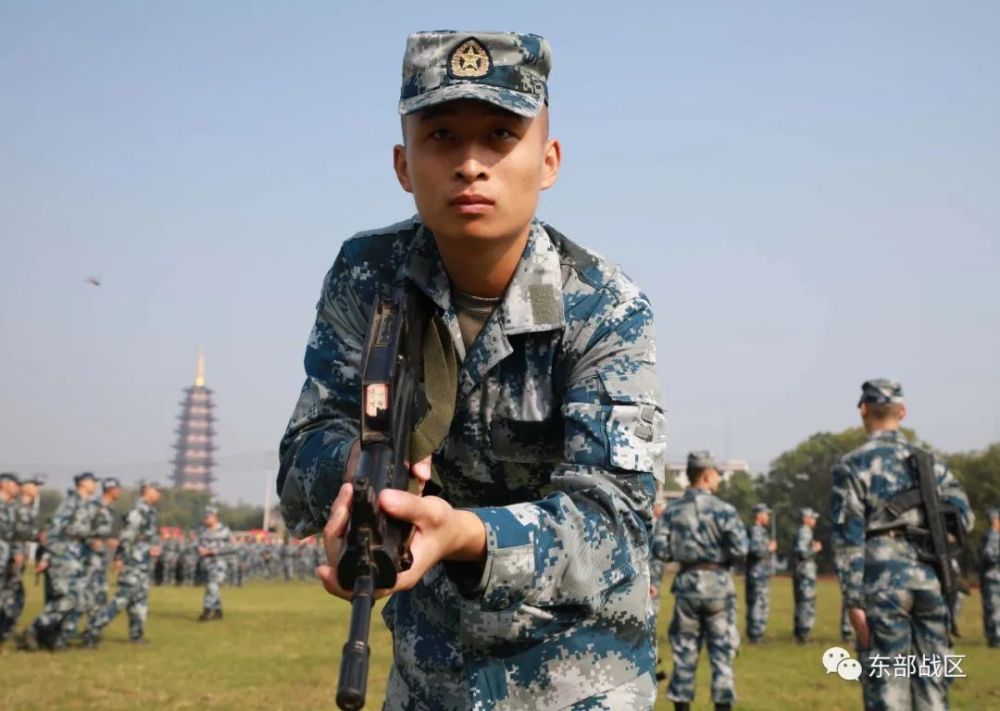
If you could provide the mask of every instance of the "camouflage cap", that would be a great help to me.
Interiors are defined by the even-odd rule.
[[[11,472],[2,472],[0,475],[0,481],[11,481],[15,483],[19,484],[21,483],[19,479],[15,473]]]
[[[996,507],[987,509],[986,514],[987,518],[991,520],[996,520],[1000,519],[1000,508],[994,508]]]
[[[904,404],[902,385],[899,382],[886,379],[874,379],[866,381],[862,384],[862,393],[858,403],[858,408],[862,403],[883,404]]]
[[[754,516],[760,513],[770,513],[771,511],[770,507],[765,503],[761,502],[753,505],[751,510]]]
[[[800,518],[819,518],[821,514],[814,509],[808,507],[800,509]]]
[[[535,117],[548,102],[547,80],[551,65],[551,49],[547,41],[538,35],[507,32],[479,32],[433,31],[415,33],[408,36],[403,65],[399,109],[401,115],[410,114],[444,102],[467,99],[483,101],[526,117]]]
[[[210,505],[205,507],[203,516],[214,515],[218,515],[218,509],[215,505]]]
[[[686,467],[690,470],[695,470],[711,468],[717,468],[714,458],[711,452],[707,450],[697,450],[689,453]]]
[[[96,481],[95,475],[91,472],[87,471],[88,472],[82,472],[78,474],[73,477],[73,481],[75,485],[79,485],[83,481],[88,479]]]
[[[103,491],[106,492],[112,489],[122,488],[120,481],[114,477],[108,477],[103,479],[101,483]]]
[[[31,484],[39,487],[43,486],[45,482],[45,479],[42,475],[37,474],[30,476],[30,478],[23,481],[22,484]]]

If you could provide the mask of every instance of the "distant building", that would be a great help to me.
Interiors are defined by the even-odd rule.
[[[212,413],[214,406],[214,391],[205,386],[205,362],[203,353],[199,353],[195,380],[193,386],[184,390],[185,396],[181,402],[182,410],[178,418],[179,424],[176,430],[177,438],[174,445],[175,455],[172,461],[174,468],[172,479],[174,487],[191,490],[211,492],[213,459],[212,452],[216,449],[213,443],[215,432],[213,425],[215,419]]]

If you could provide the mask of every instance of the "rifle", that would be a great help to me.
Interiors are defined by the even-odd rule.
[[[920,551],[919,558],[932,565],[940,582],[942,595],[948,603],[949,631],[954,631],[957,621],[951,616],[954,597],[964,588],[954,574],[953,561],[965,552],[965,530],[956,507],[941,502],[931,456],[928,452],[915,448],[907,459],[909,467],[917,474],[920,499],[928,534],[926,544]]]
[[[349,636],[344,646],[336,699],[339,708],[349,711],[361,709],[365,702],[370,650],[368,640],[375,590],[395,587],[398,572],[408,569],[412,561],[406,546],[412,526],[387,516],[376,505],[383,489],[409,490],[411,478],[408,462],[411,435],[419,408],[425,407],[419,385],[422,372],[422,320],[415,294],[401,281],[393,285],[391,298],[376,298],[362,357],[361,386],[360,453],[353,476],[353,496],[348,527],[337,566],[338,582],[352,592]]]

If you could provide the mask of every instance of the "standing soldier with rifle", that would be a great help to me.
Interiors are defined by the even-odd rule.
[[[203,524],[198,533],[198,551],[201,558],[205,577],[205,591],[203,603],[203,610],[198,620],[203,621],[222,619],[221,587],[225,583],[227,574],[227,556],[234,554],[236,550],[230,529],[219,520],[217,507],[207,506],[204,513]]]
[[[773,556],[777,546],[772,529],[767,528],[771,522],[771,509],[764,503],[757,503],[751,508],[755,519],[750,530],[745,582],[746,588],[746,627],[749,644],[759,644],[763,642],[769,611],[769,585],[773,570]]]
[[[372,597],[394,593],[382,614],[393,634],[393,659],[384,709],[602,708],[651,709],[655,693],[655,659],[649,602],[649,539],[656,478],[662,476],[666,426],[656,377],[653,317],[648,299],[614,264],[576,244],[535,217],[540,193],[557,182],[562,146],[549,135],[547,81],[552,55],[548,42],[537,35],[441,31],[411,34],[406,46],[399,106],[404,138],[393,154],[397,180],[414,198],[419,216],[346,240],[325,281],[305,357],[306,378],[280,449],[279,489],[283,516],[293,536],[303,537],[323,529],[329,562],[319,573],[328,592],[352,601],[352,630],[338,702],[356,709],[363,705],[368,619]],[[418,425],[416,434],[399,425],[400,417]],[[412,530],[407,552],[396,546]],[[432,403],[425,416],[415,404]],[[410,348],[414,333],[424,347]]]
[[[817,590],[817,573],[816,556],[822,548],[822,543],[814,539],[814,529],[820,513],[809,507],[800,510],[801,524],[797,532],[794,547],[793,586],[794,598],[794,631],[795,639],[798,644],[807,644],[815,622]]]
[[[899,428],[906,412],[900,383],[879,379],[864,382],[858,405],[863,425],[869,436],[868,442],[841,458],[834,468],[831,506],[833,541],[837,570],[863,668],[861,677],[865,709],[947,709],[947,678],[940,674],[911,674],[907,676],[872,672],[874,659],[908,658],[944,660],[950,649],[948,599],[958,589],[951,562],[975,520],[962,485],[935,456],[909,443]]]
[[[0,473],[0,642],[6,641],[13,623],[8,624],[7,609],[13,609],[16,592],[15,578],[19,578],[20,563],[17,559],[20,550],[15,542],[18,500],[20,483],[15,474],[8,472]]]

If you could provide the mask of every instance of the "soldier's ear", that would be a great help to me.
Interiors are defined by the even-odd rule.
[[[409,193],[413,193],[412,184],[408,172],[408,163],[405,146],[397,144],[393,148],[393,166],[399,183],[404,190]]]
[[[901,421],[906,417],[907,411],[905,404],[900,404],[898,411],[898,419]]]

